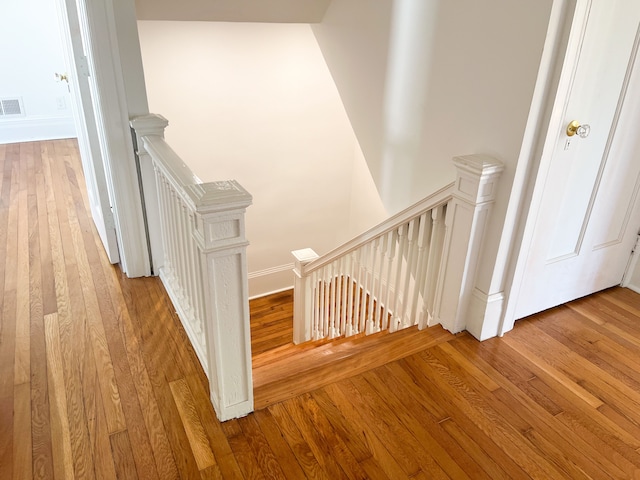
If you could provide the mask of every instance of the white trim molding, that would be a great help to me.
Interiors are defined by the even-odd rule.
[[[86,28],[86,43],[90,80],[93,84],[95,109],[109,192],[113,209],[122,269],[129,277],[147,276],[152,274],[139,179],[129,122],[129,112],[133,106],[143,110],[146,100],[142,71],[142,63],[138,44],[127,45],[127,58],[122,58],[118,39],[126,37],[127,29],[132,30],[128,38],[138,38],[132,0],[124,0],[116,3],[106,0],[76,0],[81,22]],[[145,96],[144,101],[139,98],[127,98],[127,83],[139,83],[136,96]]]
[[[294,280],[292,272],[295,264],[292,263],[276,266],[248,273],[249,289],[249,294],[251,299],[261,297],[293,288]]]
[[[504,292],[500,292],[489,295],[475,287],[469,299],[466,328],[476,339],[482,341],[499,335],[498,328],[503,311],[505,298]]]
[[[70,138],[76,138],[76,129],[73,116],[60,116],[58,117],[22,117],[15,119],[4,119],[0,120],[0,144],[50,140]]]

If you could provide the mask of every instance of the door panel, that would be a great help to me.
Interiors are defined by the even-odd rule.
[[[120,259],[118,250],[115,226],[108,190],[107,182],[95,113],[93,97],[90,86],[88,62],[83,45],[81,29],[76,2],[75,0],[60,0],[64,25],[69,34],[66,38],[67,48],[71,55],[70,66],[75,73],[70,80],[73,93],[79,146],[93,220],[106,252],[111,263],[118,263]]]
[[[638,28],[640,24],[640,2],[633,0],[594,0],[589,2],[586,28],[583,17],[574,19],[572,35],[578,32],[582,39],[567,102],[553,107],[562,110],[565,122],[561,131],[549,133],[555,136],[555,145],[548,168],[540,171],[534,192],[541,199],[535,222],[526,264],[526,271],[516,306],[516,319],[620,283],[632,248],[640,221],[636,213],[640,163],[634,155],[638,146],[628,124],[638,125],[638,68],[631,69],[637,56]],[[589,137],[567,136],[565,128],[573,119],[591,125]]]

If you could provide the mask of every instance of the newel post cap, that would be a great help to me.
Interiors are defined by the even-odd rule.
[[[301,268],[311,262],[320,257],[313,249],[309,248],[303,248],[305,249],[295,250],[291,252],[294,258],[294,265],[296,270],[301,273]]]
[[[169,122],[166,118],[158,114],[149,114],[135,117],[130,120],[130,125],[136,132],[140,136],[153,135],[164,136],[164,131]]]
[[[454,193],[454,197],[461,199],[472,204],[477,204],[494,201],[497,190],[497,180],[504,169],[504,165],[498,160],[488,155],[476,154],[472,155],[454,157],[453,162],[456,168],[456,179]]]
[[[484,175],[499,174],[504,170],[504,166],[502,162],[488,155],[478,154],[472,154],[474,155],[458,156],[453,158],[453,162],[458,172],[465,172],[469,174],[474,174],[479,176]]]

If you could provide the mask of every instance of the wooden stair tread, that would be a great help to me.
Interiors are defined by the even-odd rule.
[[[391,334],[385,332],[340,342],[336,345],[332,343],[316,348],[306,349],[284,357],[276,361],[254,368],[253,373],[254,397],[254,408],[259,409],[316,389],[333,382],[356,375],[423,350],[436,344],[450,340],[454,336],[438,326],[420,331],[413,327]]]
[[[359,334],[353,336],[319,340],[296,345],[292,344],[292,336],[280,335],[277,331],[292,332],[293,318],[293,292],[290,290],[250,301],[253,357],[252,358],[254,397],[254,408],[259,409],[316,389],[338,380],[345,379],[421,351],[434,345],[455,338],[438,325],[421,331],[415,326],[392,333],[385,331],[369,335]]]
[[[296,345],[292,342],[287,343],[263,352],[253,354],[252,360],[254,369],[283,361],[287,358],[300,355],[303,352],[309,350],[316,350],[319,356],[325,350],[329,350],[345,343],[357,344],[374,335],[385,335],[389,332],[381,332],[368,336],[361,334],[354,335],[350,337],[340,337],[332,339],[322,339],[314,341],[309,341]]]

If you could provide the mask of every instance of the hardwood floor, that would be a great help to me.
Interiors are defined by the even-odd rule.
[[[156,278],[128,279],[108,263],[90,220],[75,141],[54,141],[0,146],[0,479],[95,479],[324,478],[380,478],[521,479],[636,478],[640,476],[640,295],[617,287],[518,322],[512,333],[480,344],[467,334],[447,335],[402,359],[378,366],[382,353],[356,364],[376,367],[348,378],[335,366],[336,381],[262,409],[246,417],[219,424],[208,400],[206,380],[160,282]],[[276,323],[289,306],[263,307],[265,331],[256,335],[255,355],[268,355],[270,341],[284,342]]]
[[[393,361],[401,359],[442,342],[450,341],[454,336],[439,326],[420,331],[415,326],[391,334],[386,331],[367,336],[361,335],[331,340],[322,340],[295,345],[291,342],[292,334],[285,340],[272,336],[274,325],[292,332],[292,295],[290,291],[250,301],[251,315],[252,343],[259,347],[253,352],[253,380],[255,409],[260,409],[364,372]],[[265,347],[270,343],[274,346],[270,350]],[[272,310],[266,307],[271,304]]]

